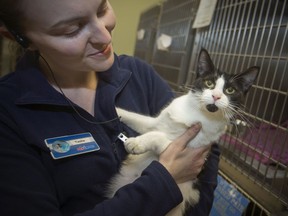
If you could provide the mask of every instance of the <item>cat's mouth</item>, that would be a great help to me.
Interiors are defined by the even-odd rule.
[[[218,109],[218,107],[214,104],[208,104],[206,107],[209,112],[216,112]]]

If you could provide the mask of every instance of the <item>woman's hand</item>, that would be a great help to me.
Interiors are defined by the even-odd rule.
[[[196,124],[190,128],[183,134],[171,143],[163,153],[162,152],[159,158],[159,162],[165,167],[175,180],[177,184],[185,182],[191,180],[195,179],[201,171],[204,164],[207,156],[210,150],[210,145],[208,146],[196,148],[191,148],[187,147],[187,145],[191,139],[192,139],[197,135],[201,128],[201,124]]]

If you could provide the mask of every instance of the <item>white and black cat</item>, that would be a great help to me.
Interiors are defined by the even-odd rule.
[[[218,140],[225,130],[225,126],[237,111],[243,98],[257,77],[259,69],[258,67],[251,67],[244,72],[236,75],[231,75],[222,72],[215,68],[213,63],[207,51],[203,48],[199,54],[197,66],[197,78],[194,83],[192,89],[186,94],[175,99],[155,117],[146,116],[117,108],[117,112],[123,122],[141,134],[136,137],[127,139],[124,143],[126,150],[130,153],[127,159],[123,163],[119,173],[111,179],[108,192],[108,197],[112,197],[119,188],[134,181],[151,162],[158,159],[158,155],[167,148],[170,142],[182,134],[193,124],[197,122],[201,122],[202,127],[200,131],[197,135],[188,145],[194,148],[210,144]],[[183,202],[167,214],[170,216],[179,216],[184,214],[186,204],[193,206],[199,201],[199,191],[192,186],[195,181],[190,181],[178,185],[183,195]]]

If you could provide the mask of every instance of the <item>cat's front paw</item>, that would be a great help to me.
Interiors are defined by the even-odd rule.
[[[145,147],[145,145],[143,145],[143,144],[140,140],[140,139],[136,137],[137,138],[128,138],[124,144],[125,148],[128,153],[135,154],[141,154],[146,152],[147,151]]]

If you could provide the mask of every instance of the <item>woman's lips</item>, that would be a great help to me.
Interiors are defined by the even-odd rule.
[[[105,55],[105,56],[110,54],[111,52],[111,45],[110,44],[106,46],[103,50],[90,54],[89,56]]]
[[[110,44],[104,49],[103,54],[106,55],[107,55],[111,53],[111,45]]]

